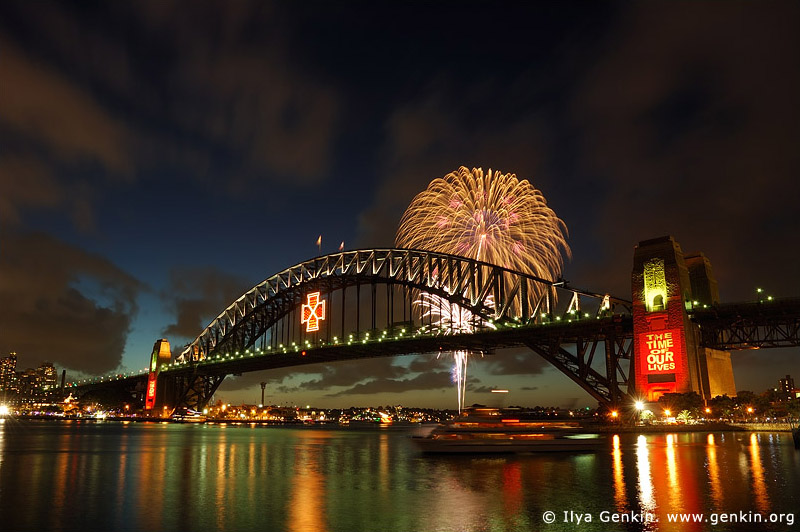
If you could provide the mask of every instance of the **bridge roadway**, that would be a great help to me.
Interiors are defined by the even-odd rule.
[[[619,315],[606,318],[558,321],[547,325],[516,326],[512,324],[472,333],[439,335],[426,334],[401,336],[393,338],[379,337],[369,340],[312,344],[304,348],[299,346],[278,350],[249,350],[244,353],[220,355],[195,362],[173,363],[160,373],[167,375],[186,375],[198,372],[210,375],[224,375],[318,363],[402,355],[428,354],[465,350],[475,353],[491,354],[497,349],[530,345],[573,344],[592,339],[616,336],[632,337],[632,320],[630,316]]]
[[[800,347],[800,297],[743,303],[725,304],[705,309],[697,309],[691,312],[691,320],[700,327],[702,346],[723,350],[736,350],[789,347]]]
[[[528,347],[555,365],[599,401],[605,403],[616,399],[621,392],[620,385],[627,385],[624,368],[620,368],[619,378],[610,380],[592,367],[599,344],[607,342],[605,349],[609,356],[615,354],[620,358],[629,358],[631,353],[632,321],[630,315],[613,315],[606,317],[565,318],[545,324],[519,325],[515,323],[497,324],[497,328],[462,334],[439,334],[419,331],[393,337],[387,335],[352,341],[328,342],[321,341],[316,344],[291,346],[277,349],[248,349],[243,352],[219,354],[205,359],[171,363],[162,367],[160,373],[163,378],[191,380],[197,378],[215,378],[216,387],[226,375],[310,364],[403,355],[433,354],[461,350],[490,355],[497,349],[515,347]],[[75,390],[79,393],[116,386],[143,391],[147,378],[147,372],[137,374],[105,377],[82,383],[71,383],[66,391]],[[618,362],[615,358],[606,362],[616,369]]]
[[[610,399],[608,375],[592,375],[592,355],[599,341],[612,339],[621,347],[615,351],[618,359],[630,359],[632,346],[623,344],[632,340],[632,318],[628,315],[616,315],[611,317],[556,321],[548,324],[516,325],[501,326],[497,329],[457,335],[410,335],[399,338],[376,337],[365,341],[343,342],[273,350],[248,350],[244,352],[220,355],[207,359],[171,364],[163,368],[162,375],[173,377],[212,376],[216,377],[253,371],[356,359],[470,350],[488,355],[501,348],[526,346],[552,362],[602,403]],[[695,309],[690,313],[692,321],[700,327],[702,346],[723,350],[741,350],[800,346],[800,298],[726,304],[704,309]],[[80,383],[69,383],[67,390],[79,393],[111,386],[142,390],[147,379],[147,372],[128,375],[115,375]],[[616,384],[618,388],[627,385],[624,368]],[[592,382],[587,390],[587,378]],[[570,345],[579,349],[566,349]]]

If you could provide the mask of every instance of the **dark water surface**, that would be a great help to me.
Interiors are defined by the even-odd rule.
[[[281,428],[105,422],[21,422],[8,419],[0,423],[0,528],[3,532],[56,530],[105,531],[337,531],[413,531],[712,530],[800,530],[800,452],[794,449],[789,433],[690,433],[610,436],[606,450],[592,454],[538,454],[484,457],[420,455],[404,429]],[[669,514],[684,512],[702,514],[700,523],[669,524]],[[547,511],[554,512],[555,523],[545,523]],[[615,518],[634,522],[602,522]]]

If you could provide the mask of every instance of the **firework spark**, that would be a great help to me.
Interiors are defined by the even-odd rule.
[[[462,167],[457,171],[432,181],[426,190],[416,196],[404,214],[397,233],[396,242],[398,246],[457,255],[494,264],[549,280],[555,280],[560,276],[565,255],[570,257],[570,250],[566,242],[567,227],[547,205],[542,193],[525,180],[520,180],[513,174],[504,174],[490,169],[485,175],[480,167],[472,170]]]
[[[560,278],[565,256],[570,257],[570,249],[566,242],[567,227],[547,205],[542,193],[525,180],[519,180],[515,175],[489,170],[485,175],[482,169],[461,167],[457,171],[432,181],[426,190],[416,196],[404,214],[396,236],[396,244],[401,247],[453,254],[494,264],[549,280]],[[438,309],[451,308],[449,302],[438,296],[423,293],[419,303],[423,310],[423,316],[438,314],[438,327],[463,328],[459,332],[470,332],[474,326],[474,319],[462,320]],[[454,356],[460,410],[463,405],[465,387],[467,351],[455,351]],[[539,297],[541,288],[533,286],[529,296],[533,299]],[[459,308],[458,313],[470,311]]]
[[[423,292],[414,302],[421,310],[422,320],[429,318],[431,323],[435,325],[435,331],[444,334],[450,334],[469,333],[480,327],[496,328],[493,324],[485,322],[481,317],[476,315],[468,309],[450,302],[442,296]],[[459,414],[463,410],[465,398],[467,369],[469,351],[463,350],[457,350],[453,352],[454,359],[453,378],[457,387],[457,397]],[[493,297],[489,295],[484,303],[489,307],[494,307]],[[450,291],[445,287],[445,291]]]

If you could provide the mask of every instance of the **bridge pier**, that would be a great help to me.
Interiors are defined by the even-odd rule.
[[[685,257],[678,243],[670,236],[640,242],[634,253],[632,280],[634,355],[631,362],[632,395],[655,402],[662,394],[696,392],[705,400],[721,395],[735,396],[736,392],[729,352],[702,347],[699,328],[690,319],[690,310],[717,304],[719,300],[717,284],[708,259],[700,253]]]

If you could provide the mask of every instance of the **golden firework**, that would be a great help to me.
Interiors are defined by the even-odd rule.
[[[570,257],[570,250],[566,241],[567,227],[548,206],[543,194],[526,180],[519,180],[515,175],[489,170],[485,175],[481,168],[468,169],[462,166],[457,171],[433,180],[426,190],[416,196],[404,214],[395,240],[398,246],[457,255],[490,263],[545,279],[556,280],[561,274],[565,256]]]

